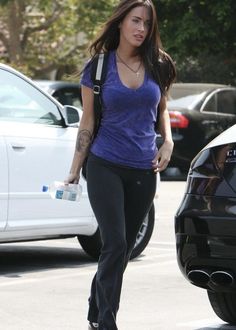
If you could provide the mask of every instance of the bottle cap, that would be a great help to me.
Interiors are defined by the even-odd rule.
[[[42,192],[47,192],[49,190],[49,186],[47,185],[43,185],[42,190]]]

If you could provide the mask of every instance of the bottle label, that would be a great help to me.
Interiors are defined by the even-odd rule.
[[[55,198],[58,199],[63,199],[63,190],[56,190]]]
[[[64,185],[60,182],[56,182],[54,183],[54,187],[52,186],[43,186],[42,190],[44,191],[48,191],[49,189],[51,197],[57,199],[62,200],[75,201],[79,201],[79,199],[82,193],[82,188],[81,186],[76,184]],[[54,189],[55,186],[55,191]]]
[[[77,193],[75,192],[71,192],[68,199],[71,201],[76,201],[77,195]]]

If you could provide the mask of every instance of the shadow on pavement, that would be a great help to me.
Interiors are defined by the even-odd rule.
[[[35,245],[28,245],[26,244],[22,245],[18,244],[10,245],[0,245],[0,259],[1,261],[0,276],[15,277],[19,277],[20,274],[28,272],[62,268],[70,268],[83,267],[96,262],[91,258],[80,248],[78,242],[78,248],[65,247],[45,246],[38,246],[36,242]]]

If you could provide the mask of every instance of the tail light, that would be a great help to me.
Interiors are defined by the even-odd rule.
[[[187,117],[182,114],[178,111],[169,111],[170,121],[172,129],[173,128],[187,128],[189,124],[189,121]]]
[[[199,194],[211,196],[213,195],[218,196],[235,196],[236,190],[235,186],[236,180],[236,144],[226,144],[222,145],[203,150],[192,161],[188,177],[187,187],[186,192],[190,194]]]

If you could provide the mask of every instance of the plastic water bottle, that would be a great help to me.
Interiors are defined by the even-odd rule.
[[[43,186],[42,189],[43,192],[49,192],[51,196],[52,199],[66,200],[69,201],[79,201],[81,197],[82,193],[82,186],[79,184],[71,184],[65,185],[64,182],[56,181],[55,180],[52,184]]]

